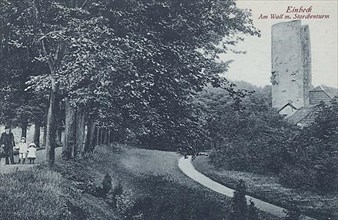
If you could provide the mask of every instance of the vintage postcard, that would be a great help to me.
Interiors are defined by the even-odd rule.
[[[73,0],[0,0],[0,219],[110,219],[133,220],[287,220],[338,219],[338,71],[337,66],[338,0]]]

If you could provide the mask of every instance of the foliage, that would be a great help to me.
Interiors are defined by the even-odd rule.
[[[207,195],[203,191],[196,189],[192,189],[170,181],[165,178],[160,176],[154,177],[146,177],[137,182],[138,185],[143,188],[145,195],[138,198],[128,213],[130,217],[142,213],[142,219],[152,220],[161,219],[188,219],[226,219],[225,213],[227,213],[229,207],[222,205],[220,201]],[[131,217],[126,219],[132,219]]]
[[[1,47],[0,48],[0,75],[2,79],[0,86],[0,99],[3,104],[0,108],[0,121],[3,123],[9,123],[15,126],[27,126],[29,122],[43,118],[46,110],[45,102],[46,98],[44,95],[35,95],[30,92],[25,90],[27,82],[31,76],[35,76],[46,71],[45,65],[36,61],[35,58],[39,53],[34,46],[32,33],[27,31],[25,24],[31,17],[27,15],[27,2],[14,2],[12,3],[5,1],[2,6],[0,19],[2,24],[2,30],[0,36]]]
[[[102,182],[102,187],[97,187],[96,190],[96,195],[100,197],[106,197],[108,193],[109,193],[112,188],[112,179],[110,175],[108,174],[106,174]]]
[[[243,180],[240,180],[236,186],[236,189],[233,196],[231,205],[232,209],[230,213],[230,219],[237,220],[243,220],[248,218],[248,207],[247,205],[245,196],[246,192],[246,188],[245,184]]]
[[[226,93],[221,90],[210,90],[202,94],[200,100],[205,104],[203,111],[207,118],[207,128],[213,143],[213,149],[210,155],[211,162],[218,167],[225,167],[229,169],[245,170],[258,172],[262,172],[266,171],[275,172],[279,171],[282,158],[279,156],[283,154],[284,148],[283,143],[291,136],[291,128],[283,119],[280,115],[269,106],[269,94],[267,89],[264,94],[263,90],[252,93],[250,91],[246,93],[246,97],[239,102],[231,102],[231,97]]]
[[[54,0],[43,1],[39,0],[25,0],[21,3],[9,0],[2,17],[8,20],[10,36],[3,36],[7,45],[14,45],[29,54],[27,62],[39,70],[33,74],[29,72],[23,79],[28,82],[28,89],[38,94],[45,94],[53,85],[61,91],[54,90],[57,96],[57,102],[61,102],[63,96],[71,97],[73,105],[86,106],[88,117],[94,120],[99,125],[111,125],[122,131],[129,130],[136,134],[142,143],[152,145],[166,144],[163,148],[181,147],[178,144],[196,147],[202,144],[206,136],[189,103],[194,92],[201,90],[208,82],[214,86],[222,86],[232,94],[236,94],[229,82],[219,76],[227,67],[227,63],[217,62],[218,55],[231,50],[233,45],[242,40],[238,34],[259,35],[258,31],[253,27],[249,11],[236,8],[235,2],[219,0],[211,2],[202,0],[196,1],[138,1],[130,0],[126,1],[116,0],[73,1],[69,2]]]
[[[285,165],[281,175],[281,180],[286,184],[292,186],[300,187],[300,186],[325,192],[338,190],[337,187],[338,175],[337,177],[338,167],[337,153],[338,149],[338,130],[337,126],[338,122],[338,104],[336,100],[332,100],[330,104],[321,103],[318,107],[317,115],[314,122],[309,126],[303,129],[288,142],[288,154],[289,160],[285,161]]]
[[[286,216],[285,219],[286,220],[298,220],[300,219],[301,211],[298,209],[293,209],[295,210],[290,210],[288,211]]]
[[[214,92],[212,91],[201,95],[200,99],[204,102],[206,115],[214,117],[208,123],[208,127],[212,140],[214,140],[213,149],[210,155],[211,162],[218,167],[223,167],[228,169],[258,172],[270,172],[279,175],[281,182],[288,186],[298,187],[320,191],[328,192],[337,190],[337,180],[338,162],[337,157],[338,147],[337,143],[338,137],[338,132],[337,128],[338,120],[338,105],[335,99],[329,104],[322,103],[316,107],[317,111],[315,120],[310,126],[300,129],[287,124],[283,118],[269,106],[268,97],[258,93],[252,94],[243,99],[238,108],[234,109],[222,94],[218,91]]]
[[[259,220],[259,217],[257,208],[256,208],[254,203],[251,199],[250,202],[248,209],[248,220]]]
[[[235,188],[234,195],[232,199],[231,206],[231,210],[229,214],[229,218],[232,220],[246,220],[244,219],[251,220],[258,220],[259,218],[258,211],[253,201],[251,199],[249,205],[247,205],[246,196],[245,198],[246,192],[246,188],[245,183],[243,180],[239,180]]]
[[[123,194],[123,186],[119,183],[118,185],[114,187],[112,192],[111,193],[112,204],[111,205],[116,208],[117,206],[117,198]]]
[[[133,216],[134,214],[135,213],[130,213],[130,209],[134,206],[135,202],[133,198],[134,196],[132,191],[130,190],[125,190],[121,195],[117,195],[116,198],[116,207],[117,211],[119,214],[123,219],[127,219],[129,216]]]

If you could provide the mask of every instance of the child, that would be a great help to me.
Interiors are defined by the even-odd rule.
[[[27,156],[28,147],[26,141],[25,137],[22,137],[20,142],[19,145],[19,160],[18,162],[20,165],[21,161],[23,165],[24,164]]]
[[[36,158],[36,145],[34,143],[30,143],[32,144],[29,144],[28,148],[28,152],[27,159],[29,159],[29,162],[31,165],[32,161],[34,165],[34,161]]]

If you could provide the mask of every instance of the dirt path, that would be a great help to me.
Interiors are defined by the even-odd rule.
[[[25,171],[31,168],[36,165],[41,163],[45,161],[46,156],[46,152],[44,149],[36,151],[37,157],[35,161],[35,164],[29,164],[29,162],[27,159],[25,164],[17,164],[18,162],[18,155],[16,155],[14,156],[14,160],[16,164],[13,164],[5,165],[5,158],[0,158],[0,174],[6,174],[18,171]],[[59,148],[56,148],[55,152],[56,156],[56,160],[61,154],[61,152],[62,148],[60,146]]]
[[[195,169],[191,162],[191,157],[188,157],[188,159],[184,159],[184,157],[181,157],[178,162],[178,166],[184,174],[185,174],[192,179],[204,186],[214,191],[227,196],[229,197],[233,197],[233,194],[234,190],[225,186],[222,185],[212,180]],[[255,204],[257,208],[263,211],[279,217],[285,217],[286,213],[284,208],[280,207],[274,205],[261,200],[250,196],[246,196],[246,197],[248,204],[251,199]],[[304,220],[313,220],[315,219],[307,216],[302,216],[301,219]]]

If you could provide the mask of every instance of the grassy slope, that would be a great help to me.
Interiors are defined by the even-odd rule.
[[[283,207],[287,208],[296,206],[300,208],[310,215],[319,219],[325,219],[329,216],[333,219],[338,219],[338,195],[320,195],[313,192],[287,188],[278,183],[278,178],[276,177],[260,175],[247,172],[223,170],[216,170],[208,161],[208,157],[199,157],[192,163],[198,171],[223,184],[230,187],[234,187],[239,179],[245,180],[249,194]]]
[[[101,202],[100,199],[90,195],[83,195],[73,184],[73,182],[62,177],[58,172],[52,171],[40,166],[28,171],[2,175],[0,177],[0,219],[86,219],[83,217],[88,217],[88,219],[115,219],[115,213],[111,211],[106,204]],[[95,217],[100,216],[100,218]]]
[[[132,190],[135,197],[140,197],[140,195],[148,195],[152,197],[163,197],[168,200],[178,198],[175,200],[183,200],[178,202],[194,202],[182,197],[182,194],[187,194],[187,197],[192,199],[196,198],[201,199],[201,203],[211,203],[215,202],[215,208],[220,205],[224,212],[229,211],[230,199],[216,193],[206,188],[195,182],[183,174],[179,169],[177,164],[180,157],[177,153],[152,150],[148,150],[128,147],[119,145],[109,148],[102,147],[97,149],[93,157],[88,159],[88,165],[92,170],[99,171],[97,179],[102,180],[104,174],[109,173],[113,178],[114,185],[120,183],[128,189]],[[279,219],[265,213],[260,213],[262,219]],[[201,211],[200,204],[195,204],[197,208]],[[157,185],[156,184],[157,179],[161,179]],[[184,218],[175,218],[179,220]],[[203,219],[211,219],[207,217]],[[182,206],[187,205],[182,203]],[[210,210],[203,210],[207,212]]]
[[[58,161],[54,170],[50,171],[42,165],[25,172],[19,172],[12,174],[0,175],[0,219],[118,219],[121,215],[121,210],[128,207],[128,201],[132,204],[139,198],[147,196],[152,198],[155,210],[151,210],[153,218],[144,218],[149,219],[222,219],[229,210],[230,200],[203,187],[187,177],[177,168],[177,161],[180,156],[172,152],[153,151],[118,145],[114,147],[99,147],[94,153],[79,161]],[[113,186],[121,183],[125,195],[122,199],[122,205],[117,209],[110,206],[107,199],[98,198],[89,193],[94,188],[101,185],[103,178],[108,173],[112,176]],[[265,213],[261,213],[262,219],[277,219]]]

